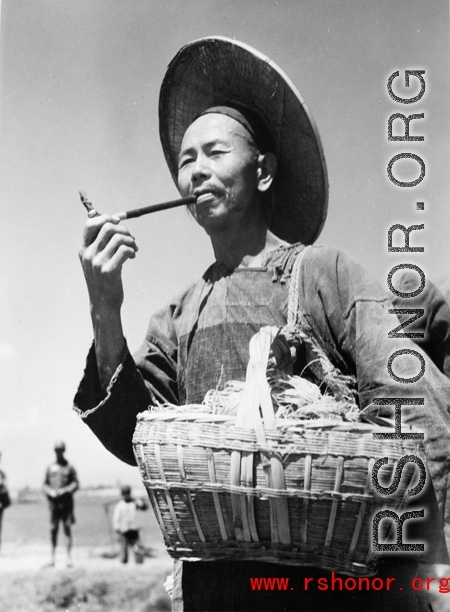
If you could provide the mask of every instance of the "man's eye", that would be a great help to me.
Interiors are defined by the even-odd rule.
[[[178,164],[179,169],[180,169],[186,166],[191,163],[192,163],[193,159],[191,158],[182,158],[179,162],[179,166]]]
[[[222,150],[215,149],[210,152],[210,154],[213,158],[214,157],[220,156],[225,154],[225,152],[226,151]]]

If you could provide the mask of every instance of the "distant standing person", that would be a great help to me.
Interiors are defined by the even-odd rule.
[[[139,535],[140,526],[136,515],[138,510],[147,510],[147,504],[141,499],[132,497],[131,492],[131,486],[125,485],[121,487],[122,499],[116,504],[113,514],[113,526],[118,538],[120,546],[120,559],[122,563],[128,563],[128,549],[132,547],[134,554],[135,563],[142,563],[143,559],[140,549],[140,533]]]
[[[51,542],[52,546],[51,561],[52,567],[55,563],[55,558],[57,543],[59,523],[62,522],[66,538],[67,558],[67,566],[69,567],[73,565],[71,556],[72,546],[72,526],[75,522],[74,511],[74,494],[79,487],[78,477],[75,469],[66,459],[64,455],[66,448],[64,442],[58,441],[54,447],[56,457],[56,461],[47,468],[44,484],[44,490],[49,502],[51,530]]]
[[[4,471],[0,469],[0,546],[1,544],[1,535],[2,527],[3,511],[11,504],[8,488],[7,489],[6,475]],[[1,459],[1,453],[0,456]]]

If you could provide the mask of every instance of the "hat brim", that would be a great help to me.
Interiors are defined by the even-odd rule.
[[[274,198],[274,210],[268,226],[278,237],[290,243],[299,242],[310,244],[316,240],[326,220],[328,197],[327,171],[322,146],[316,125],[302,97],[291,81],[274,62],[246,44],[223,37],[214,36],[196,40],[183,47],[169,64],[161,88],[159,102],[159,125],[162,147],[173,179],[177,184],[178,156],[185,131],[196,117],[209,107],[220,105],[247,107],[259,116],[269,132],[274,143],[278,164],[277,174],[273,184]]]

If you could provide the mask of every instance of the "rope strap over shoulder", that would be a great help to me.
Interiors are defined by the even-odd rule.
[[[300,252],[296,260],[293,268],[288,300],[288,322],[281,332],[290,344],[301,343],[308,345],[317,359],[321,373],[321,377],[327,389],[336,399],[355,403],[355,392],[352,388],[356,381],[355,376],[345,375],[337,368],[332,363],[315,336],[313,330],[302,311],[300,300],[301,268],[304,257],[312,248],[308,246]]]

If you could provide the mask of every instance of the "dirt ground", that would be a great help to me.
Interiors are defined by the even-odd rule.
[[[29,545],[5,544],[2,548],[0,556],[0,611],[17,612],[107,612],[158,612],[170,610],[170,598],[163,585],[172,570],[172,561],[165,552],[144,559],[144,563],[136,564],[132,558],[128,564],[122,564],[117,556],[107,558],[101,554],[111,554],[111,548],[97,549],[85,547],[75,547],[73,551],[73,565],[68,569],[64,548],[58,549],[55,566],[49,566],[49,547],[37,544]]]
[[[39,571],[46,568],[53,569],[49,567],[50,555],[50,546],[38,544],[20,546],[10,543],[4,543],[0,552],[0,575],[6,572],[27,571]],[[95,549],[88,547],[73,547],[72,558],[74,567],[80,567],[102,569],[122,565],[117,557],[105,558],[103,554],[107,555],[109,551],[107,547],[100,549]],[[172,572],[172,561],[164,551],[156,549],[154,557],[146,558],[142,567],[148,568],[149,573],[153,569],[167,568],[167,575]],[[66,555],[62,545],[57,550],[55,569],[62,569],[66,567]],[[128,567],[135,566],[133,559],[128,562]]]

